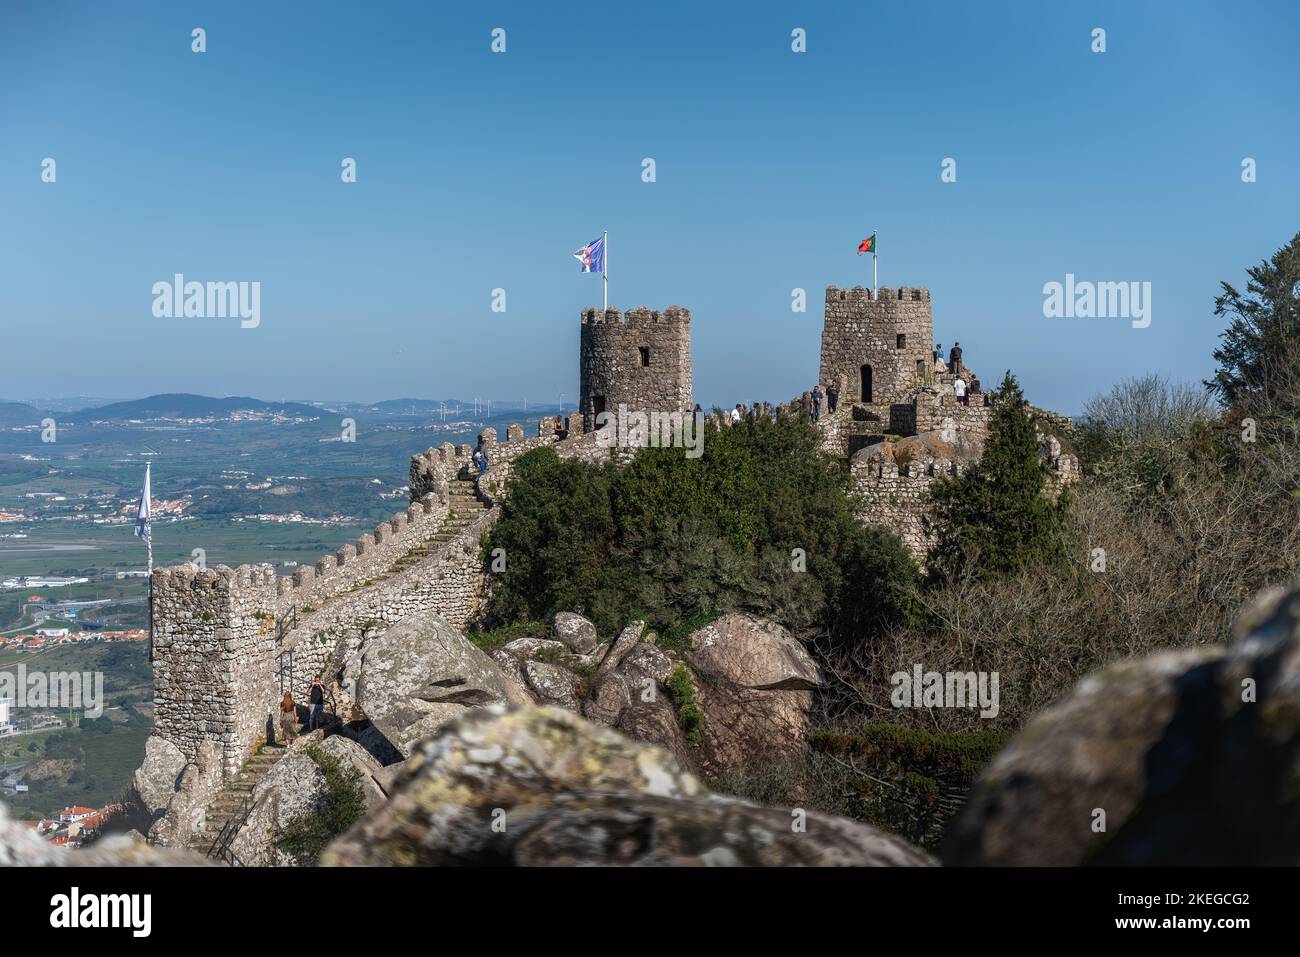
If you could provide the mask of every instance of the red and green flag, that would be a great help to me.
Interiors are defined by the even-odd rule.
[[[873,235],[861,241],[857,250],[858,254],[869,253],[875,254],[877,250],[875,233]]]

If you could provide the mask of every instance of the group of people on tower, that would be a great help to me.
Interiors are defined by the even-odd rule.
[[[960,342],[955,342],[949,353],[947,363],[943,358],[942,344],[936,342],[933,349],[934,373],[941,374],[952,372],[955,376],[953,386],[954,396],[961,405],[969,405],[969,395],[981,393],[981,383],[972,373],[969,383],[966,378],[969,371],[962,362],[962,351]]]

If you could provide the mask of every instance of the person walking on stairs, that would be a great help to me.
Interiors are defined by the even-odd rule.
[[[291,692],[286,692],[280,706],[280,726],[285,745],[292,743],[297,738],[297,717],[296,706]]]

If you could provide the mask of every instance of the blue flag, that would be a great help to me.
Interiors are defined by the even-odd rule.
[[[604,237],[602,236],[574,252],[574,258],[580,262],[583,273],[604,273],[605,265],[605,258]]]

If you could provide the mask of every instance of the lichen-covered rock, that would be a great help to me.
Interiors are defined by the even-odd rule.
[[[570,654],[570,647],[562,642],[533,637],[523,637],[510,642],[502,646],[499,650],[512,657],[521,661],[539,658],[554,659]]]
[[[577,713],[581,707],[580,691],[581,681],[579,676],[560,666],[538,661],[526,661],[522,667],[523,674],[530,689],[540,704],[551,704]]]
[[[623,711],[631,703],[631,695],[627,680],[618,671],[602,675],[598,674],[593,683],[589,696],[583,705],[583,713],[590,720],[607,725],[615,725]]]
[[[188,762],[180,750],[171,742],[155,735],[150,735],[145,744],[145,754],[141,765],[134,773],[132,781],[134,790],[141,802],[156,817],[162,814],[176,791],[181,774]]]
[[[413,745],[467,708],[496,702],[531,703],[532,699],[518,681],[444,619],[431,613],[412,616],[382,631],[367,634],[357,650],[343,663],[341,686],[359,710],[405,758]]]
[[[373,776],[381,770],[380,764],[357,743],[341,735],[324,736],[318,731],[297,740],[252,789],[252,808],[247,819],[231,841],[230,850],[244,866],[291,866],[296,863],[290,855],[276,846],[276,840],[296,818],[318,811],[325,796],[326,777],[312,752],[336,758],[343,768],[354,768],[368,808],[374,809],[386,800],[386,793]]]
[[[328,847],[323,862],[336,865],[800,865],[924,865],[928,859],[902,842],[868,826],[831,816],[762,808],[740,801],[712,796],[666,752],[556,708],[506,709],[495,707],[474,712],[450,724],[419,749],[395,785],[393,798]]]
[[[176,788],[161,815],[154,822],[147,833],[150,844],[177,847],[184,846],[195,832],[202,827],[205,808],[221,786],[222,778],[223,752],[217,741],[205,741],[200,745],[194,760],[185,765],[176,784]]]
[[[558,640],[570,648],[575,654],[582,655],[590,654],[597,647],[598,637],[595,625],[580,615],[569,612],[558,612],[553,619],[553,629]]]
[[[635,621],[625,627],[616,639],[601,662],[596,674],[597,679],[617,669],[624,659],[641,640],[645,632],[646,623],[642,621]]]
[[[1084,679],[1069,696],[1032,719],[983,772],[946,840],[943,857],[955,864],[1038,865],[1297,865],[1300,859],[1300,590],[1262,595],[1239,619],[1238,641],[1226,648],[1185,649],[1118,663]]]
[[[630,737],[662,747],[671,754],[684,769],[693,770],[696,762],[677,716],[676,710],[661,688],[656,688],[652,696],[647,697],[638,691],[634,691],[631,701],[619,714],[615,726]]]
[[[815,663],[799,641],[780,625],[745,613],[730,613],[692,633],[686,659],[697,674],[720,679],[746,688],[774,690],[813,690],[821,686],[822,678]]]
[[[701,743],[697,752],[701,766],[710,773],[748,765],[776,756],[786,757],[804,751],[814,703],[814,690],[822,684],[821,672],[801,644],[780,625],[746,614],[733,612],[691,634],[686,658],[694,677],[698,702],[704,717]]]

